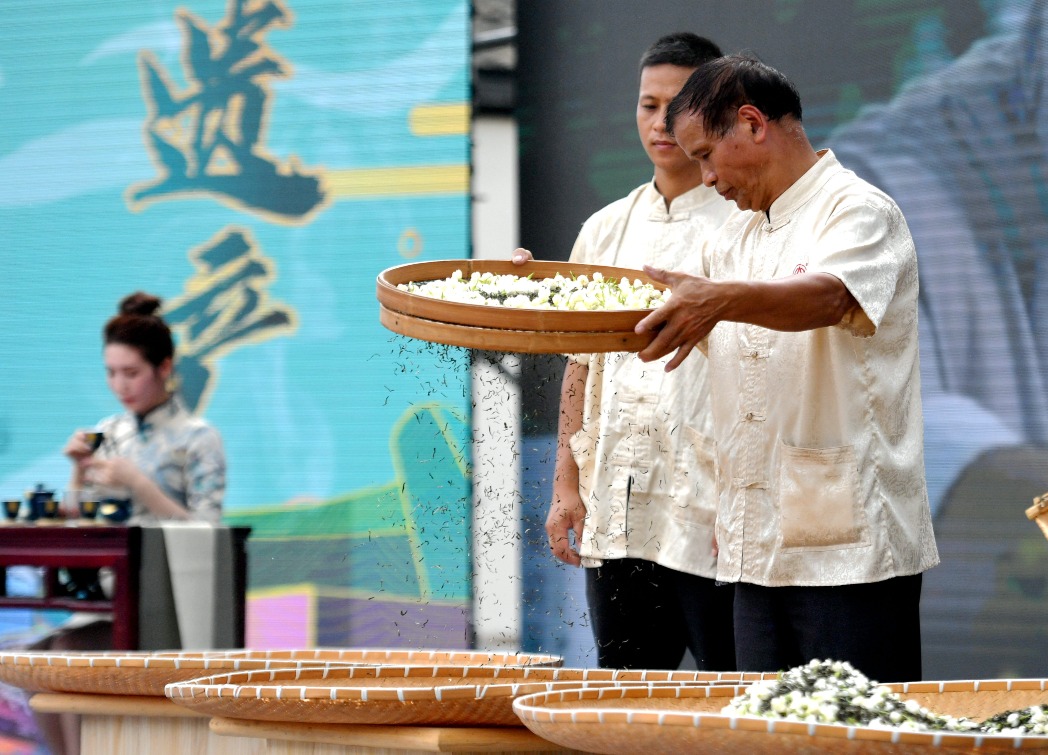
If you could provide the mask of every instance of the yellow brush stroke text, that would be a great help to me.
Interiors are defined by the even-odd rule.
[[[469,104],[444,105],[419,106],[412,109],[409,116],[409,127],[413,136],[423,136],[463,135],[468,133],[470,128],[471,108]]]
[[[454,165],[400,167],[388,168],[335,170],[325,171],[324,178],[325,187],[333,198],[361,198],[406,195],[463,194],[469,191],[470,169],[467,164]]]

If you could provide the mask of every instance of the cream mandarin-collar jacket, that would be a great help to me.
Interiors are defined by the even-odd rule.
[[[665,360],[644,364],[632,353],[574,356],[589,367],[582,428],[570,441],[580,472],[580,488],[587,511],[580,551],[585,566],[598,566],[604,559],[629,557],[652,561],[676,570],[713,579],[717,570],[713,548],[716,496],[706,357],[697,354],[672,373],[665,373]],[[731,213],[731,206],[711,189],[700,186],[674,199],[669,209],[651,181],[593,215],[582,228],[571,255],[571,261],[639,269],[645,264],[698,273],[701,268],[701,245]]]
[[[838,326],[802,332],[780,332],[746,324],[721,322],[707,340],[718,469],[718,579],[770,586],[822,586],[871,582],[921,572],[938,563],[925,483],[917,331],[918,259],[901,211],[887,195],[847,171],[829,151],[773,204],[769,213],[735,212],[713,244],[704,245],[703,262],[707,274],[714,279],[770,279],[823,272],[839,277],[859,304]]]

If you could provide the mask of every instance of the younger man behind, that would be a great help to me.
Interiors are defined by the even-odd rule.
[[[716,561],[713,538],[716,510],[708,378],[705,358],[693,358],[675,372],[665,372],[665,363],[645,364],[634,354],[571,355],[563,377],[553,498],[546,524],[551,552],[566,564],[586,566],[587,598],[601,667],[676,669],[689,648],[699,669],[723,671],[735,669],[732,616],[733,588],[715,585]],[[662,36],[642,55],[636,119],[641,142],[654,167],[654,179],[592,215],[583,226],[571,253],[571,262],[640,269],[645,264],[672,269],[699,269],[693,253],[703,238],[715,231],[733,211],[713,190],[703,186],[701,173],[666,131],[664,121],[668,105],[694,70],[722,53],[713,42],[688,32]],[[515,261],[531,258],[525,250],[517,250]]]

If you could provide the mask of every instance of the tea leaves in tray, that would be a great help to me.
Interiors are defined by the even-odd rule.
[[[999,713],[982,722],[934,713],[913,700],[905,700],[885,686],[871,680],[846,662],[815,660],[784,672],[776,679],[755,682],[723,709],[722,714],[766,717],[814,723],[825,723],[900,729],[915,731],[943,731],[1015,735],[1048,735],[1048,704]]]

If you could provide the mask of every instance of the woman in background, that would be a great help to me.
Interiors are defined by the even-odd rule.
[[[171,387],[175,354],[171,331],[159,314],[161,299],[138,291],[121,300],[118,313],[105,324],[103,357],[109,388],[127,411],[103,419],[93,431],[77,430],[67,442],[64,452],[74,463],[69,487],[74,497],[93,496],[130,499],[132,525],[167,520],[188,520],[219,524],[225,487],[226,462],[219,432],[204,420],[189,414]],[[112,623],[107,617],[79,612],[37,644],[35,649],[59,652],[110,649]],[[35,719],[43,737],[54,755],[77,755],[80,751],[79,717],[72,714],[37,714]],[[99,594],[97,569],[72,569],[66,588],[72,593]],[[103,432],[103,441],[96,451],[87,433]]]
[[[154,523],[161,520],[196,520],[216,524],[220,522],[225,483],[225,459],[219,432],[204,420],[189,414],[171,388],[175,350],[170,329],[158,314],[161,299],[138,291],[122,300],[117,314],[104,327],[104,361],[109,387],[127,411],[102,420],[95,429],[105,434],[101,447],[94,451],[84,430],[76,431],[63,450],[74,464],[69,489],[80,492],[83,487],[125,491],[132,504],[132,523]]]

